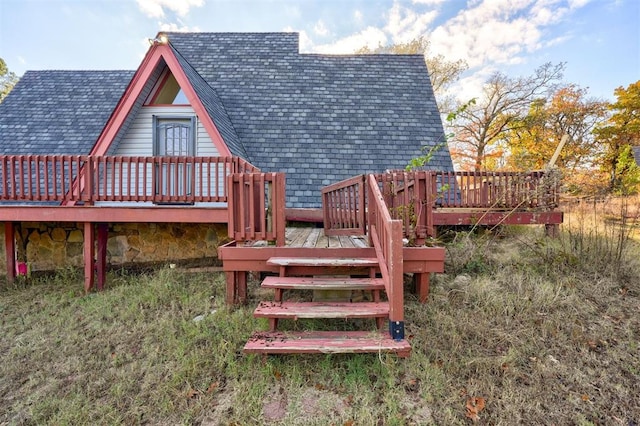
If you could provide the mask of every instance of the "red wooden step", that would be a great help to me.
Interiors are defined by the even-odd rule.
[[[267,265],[282,266],[329,267],[375,267],[379,265],[377,258],[315,258],[295,257],[291,258],[279,257],[272,257],[267,260]]]
[[[389,312],[389,304],[386,302],[359,302],[355,303],[347,302],[290,302],[286,301],[282,302],[276,302],[262,301],[258,306],[254,312],[254,317],[279,318],[285,319],[314,318],[366,318],[387,317]]]
[[[275,277],[271,276],[264,279],[261,286],[268,288],[308,290],[384,290],[384,281],[380,278],[346,278],[324,277]]]
[[[406,340],[396,341],[390,338],[389,333],[364,331],[307,331],[305,332],[257,332],[249,339],[244,348],[244,353],[279,354],[320,353],[325,354],[352,353],[368,353],[389,352],[396,353],[402,357],[410,356],[411,346]]]

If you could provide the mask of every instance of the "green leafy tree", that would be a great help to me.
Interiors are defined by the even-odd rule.
[[[587,166],[597,157],[599,147],[593,135],[593,130],[606,119],[607,102],[587,97],[587,89],[572,84],[558,88],[549,100],[542,98],[531,103],[528,114],[521,119],[515,121],[506,136],[509,153],[506,165],[512,170],[541,170],[548,164],[563,136],[568,134],[569,138],[562,150],[555,165],[566,174]]]
[[[619,176],[619,182],[614,191],[617,195],[631,195],[637,193],[640,182],[640,169],[637,164],[633,152],[633,148],[629,145],[625,145],[623,149],[620,152],[616,166],[616,175]]]
[[[13,88],[19,79],[15,73],[10,71],[7,66],[5,61],[0,57],[0,103],[6,97]]]
[[[600,160],[600,165],[603,171],[609,175],[609,190],[618,191],[623,184],[623,174],[625,169],[619,167],[620,157],[627,146],[640,146],[640,80],[631,84],[627,88],[619,87],[614,91],[617,101],[609,105],[611,115],[605,123],[594,131],[597,141],[603,145],[604,153]]]

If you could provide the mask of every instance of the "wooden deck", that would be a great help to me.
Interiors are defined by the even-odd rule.
[[[323,228],[317,228],[310,226],[305,227],[287,227],[285,232],[286,246],[294,248],[362,248],[370,247],[367,237],[363,235],[357,236],[326,236]],[[262,247],[268,244],[266,241],[248,241],[241,244],[245,247]]]
[[[244,303],[247,299],[247,272],[261,272],[280,273],[280,266],[270,263],[269,259],[278,257],[295,258],[314,258],[321,259],[329,257],[336,258],[376,258],[375,248],[370,247],[367,236],[326,236],[323,228],[307,227],[288,227],[285,232],[286,245],[282,247],[270,245],[265,241],[232,242],[222,246],[218,249],[219,258],[223,261],[223,269],[227,276],[227,304]],[[441,247],[403,247],[403,272],[413,274],[416,292],[422,303],[428,299],[430,274],[444,272],[445,249]],[[309,273],[310,267],[290,265],[289,270],[293,275]],[[367,272],[366,264],[362,269],[363,274]],[[335,268],[336,272],[340,272],[340,268]]]

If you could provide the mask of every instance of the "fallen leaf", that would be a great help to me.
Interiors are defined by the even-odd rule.
[[[219,386],[219,382],[217,380],[216,382],[212,382],[208,388],[207,391],[208,395],[209,394],[213,393]]]
[[[199,391],[192,389],[190,389],[187,393],[187,398],[190,399],[194,399],[199,396]]]
[[[419,388],[419,379],[413,378],[415,379],[408,379],[405,385],[405,390],[409,392],[417,392]]]
[[[352,396],[354,395],[349,395],[344,399],[344,403],[349,406],[351,406],[353,402],[354,397]]]
[[[469,418],[476,423],[480,418],[478,414],[485,408],[485,399],[481,397],[471,397],[467,399],[466,406],[467,411],[465,416]]]
[[[324,390],[326,389],[325,386],[319,383],[316,383],[315,386],[316,389],[319,390]]]
[[[273,374],[274,374],[275,379],[279,381],[282,377],[282,373],[277,370],[275,370]]]
[[[582,396],[581,394],[581,399],[586,402],[587,401],[589,401],[589,396],[587,394],[583,394]]]
[[[344,423],[344,426],[354,426],[355,422],[352,420],[348,420],[348,421]]]

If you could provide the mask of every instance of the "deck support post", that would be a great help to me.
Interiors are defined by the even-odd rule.
[[[84,222],[84,245],[83,249],[84,265],[84,286],[85,292],[89,292],[94,286],[94,278],[95,277],[94,270],[94,264],[95,246],[94,248],[95,237],[94,224],[90,222]]]
[[[247,298],[247,271],[225,271],[226,287],[226,295],[225,300],[227,305],[244,304]]]
[[[97,284],[98,290],[103,290],[106,282],[106,263],[107,253],[108,231],[108,223],[98,223],[97,242],[97,260],[96,264],[97,270]]]
[[[6,265],[7,269],[6,274],[8,284],[9,283],[14,283],[16,275],[15,240],[15,224],[8,221],[4,223],[5,243],[5,247]]]
[[[430,287],[430,273],[414,273],[413,278],[415,287],[415,291],[419,298],[420,303],[426,303],[428,299]]]
[[[545,235],[552,238],[557,238],[559,235],[559,225],[557,224],[545,224]]]
[[[235,304],[236,294],[235,275],[235,271],[226,271],[225,274],[226,285],[225,300],[227,305],[231,305]]]

